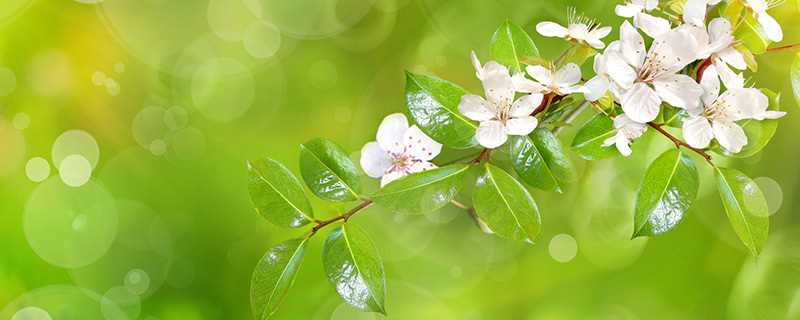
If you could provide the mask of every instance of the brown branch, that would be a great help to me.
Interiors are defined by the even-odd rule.
[[[790,44],[792,45],[787,45],[779,47],[769,48],[765,51],[770,52],[776,52],[795,49],[800,49],[800,44]]]
[[[357,213],[363,209],[367,208],[373,204],[373,200],[365,200],[355,207],[340,215],[326,220],[319,220],[315,221],[316,225],[312,228],[307,238],[312,236],[320,230],[329,225],[336,222],[341,220],[346,222],[349,218]]]
[[[706,152],[706,150],[702,149],[695,148],[689,145],[671,134],[664,129],[663,129],[661,125],[651,122],[647,122],[648,126],[654,129],[661,134],[666,137],[670,140],[675,144],[677,148],[683,147],[692,151],[703,157],[703,158],[713,166],[714,166],[711,155]]]
[[[478,156],[471,161],[470,160],[470,164],[476,165],[488,160],[491,154],[492,149],[484,148]]]

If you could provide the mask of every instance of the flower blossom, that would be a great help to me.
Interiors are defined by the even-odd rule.
[[[628,0],[623,4],[615,6],[615,12],[618,16],[626,18],[633,18],[634,26],[640,29],[653,39],[669,31],[670,29],[670,22],[665,19],[648,14],[658,7],[659,1],[657,0]]]
[[[585,43],[594,48],[601,49],[605,47],[602,38],[606,37],[611,31],[612,27],[602,27],[595,21],[582,16],[576,15],[574,7],[569,11],[568,25],[565,27],[554,22],[542,22],[537,24],[536,29],[539,34],[546,37],[553,37],[564,38],[568,40],[575,40],[582,43]]]
[[[762,30],[769,40],[776,42],[782,41],[783,37],[783,32],[779,23],[771,16],[766,11],[782,3],[782,1],[754,0],[744,0],[744,5],[758,22],[760,25]]]
[[[727,88],[740,88],[744,86],[744,78],[741,73],[734,72],[730,67],[740,70],[745,70],[747,67],[744,57],[734,46],[734,38],[731,24],[726,18],[716,18],[710,22],[707,29],[704,27],[698,27],[690,28],[698,44],[698,59],[711,59],[712,66],[707,67],[716,69],[716,73]]]
[[[614,136],[607,139],[603,142],[602,146],[607,147],[615,144],[616,147],[623,156],[629,156],[632,152],[630,145],[632,141],[642,136],[646,129],[646,125],[632,120],[624,114],[614,117],[614,126],[616,133]]]

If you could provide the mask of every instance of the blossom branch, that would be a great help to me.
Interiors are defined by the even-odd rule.
[[[765,51],[770,52],[774,52],[785,51],[789,50],[800,49],[800,44],[792,44],[790,45],[781,46],[779,47],[769,48]]]
[[[338,221],[346,221],[352,216],[364,209],[370,207],[374,202],[370,199],[366,199],[355,207],[342,214],[326,220],[315,220],[316,225],[312,228],[307,238],[309,238],[315,234],[320,230],[324,228],[329,225]]]
[[[670,140],[675,144],[677,148],[683,147],[688,149],[696,153],[704,158],[708,162],[713,166],[714,166],[711,155],[709,154],[703,149],[694,148],[671,134],[664,129],[662,125],[651,122],[648,122],[647,125],[652,128]]]

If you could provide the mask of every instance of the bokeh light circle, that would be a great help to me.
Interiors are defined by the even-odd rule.
[[[297,38],[325,38],[345,31],[360,21],[373,7],[375,0],[303,0],[287,1],[257,0],[258,5],[250,5],[250,9],[259,10],[253,13],[275,24],[281,31]]]
[[[24,112],[20,112],[20,113],[15,114],[12,120],[12,123],[15,129],[19,130],[23,130],[27,129],[30,124],[31,119],[29,115],[28,114]]]
[[[166,110],[163,116],[163,120],[166,126],[171,130],[177,130],[183,128],[188,125],[189,119],[189,115],[186,109],[179,106],[173,106]]]
[[[70,155],[79,155],[86,159],[90,163],[91,168],[95,168],[99,160],[100,152],[97,142],[93,136],[87,132],[82,130],[68,130],[59,135],[54,142],[52,148],[51,155],[54,167],[61,168],[61,162]]]
[[[11,320],[52,320],[52,318],[47,311],[37,307],[26,307],[21,309],[15,313]]]
[[[43,316],[45,311],[52,319],[59,320],[63,319],[98,320],[107,320],[101,312],[100,295],[90,290],[69,285],[55,285],[37,289],[27,292],[5,306],[0,312],[0,319],[8,319],[19,320],[11,317],[23,311],[27,315]],[[108,305],[106,309],[113,310],[120,311],[113,305]],[[34,319],[39,320],[40,318],[29,318],[25,317],[20,319]]]
[[[783,203],[784,198],[783,191],[779,183],[773,179],[768,177],[758,177],[753,180],[759,187],[763,194],[766,200],[767,204],[767,211],[768,215],[772,215],[776,213],[781,207]]]
[[[215,35],[226,41],[241,41],[246,30],[252,21],[257,21],[257,19],[241,0],[210,0],[208,6],[206,14],[209,26]]]
[[[78,188],[69,187],[56,177],[52,177],[39,185],[31,194],[26,205],[23,221],[23,228],[28,242],[36,254],[49,263],[63,268],[75,268],[85,266],[97,260],[107,252],[117,233],[118,220],[116,207],[112,196],[100,184],[90,181]]]
[[[207,118],[222,122],[229,122],[242,116],[252,105],[255,94],[255,80],[249,69],[235,59],[225,58],[209,60],[196,70],[191,82],[191,94],[194,107]]]
[[[28,160],[25,167],[26,177],[33,182],[39,182],[43,181],[49,177],[50,173],[50,166],[46,159],[39,157],[35,157]]]
[[[124,282],[125,287],[132,293],[137,295],[141,295],[145,293],[149,289],[150,285],[150,278],[148,274],[144,270],[138,269],[132,269],[125,275]]]
[[[278,51],[280,49],[282,40],[280,30],[272,24],[262,21],[256,21],[247,28],[243,40],[243,44],[246,50],[252,57],[260,59],[266,59],[275,55]]]
[[[107,320],[116,320],[137,319],[141,311],[141,301],[138,296],[130,292],[125,287],[119,286],[110,289],[101,297],[101,311]]]
[[[550,256],[556,261],[562,263],[566,263],[571,261],[576,256],[577,252],[577,243],[574,237],[570,235],[566,234],[558,234],[552,238],[549,244],[548,249]]]
[[[67,185],[73,187],[79,187],[85,184],[90,180],[92,171],[91,163],[81,155],[75,154],[68,156],[62,160],[58,170],[59,170],[59,175],[62,181]]]
[[[166,118],[166,111],[163,107],[150,106],[144,108],[137,113],[133,120],[132,125],[133,136],[135,141],[144,148],[149,149],[152,143],[156,140],[160,139],[166,134],[167,130],[165,122]]]

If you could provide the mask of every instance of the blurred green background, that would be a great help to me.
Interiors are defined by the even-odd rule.
[[[620,18],[613,16],[615,1],[253,0],[89,0],[5,0],[0,3],[0,319],[38,319],[43,309],[54,319],[251,319],[248,294],[251,270],[268,247],[304,231],[274,228],[254,212],[247,193],[244,160],[269,155],[296,171],[298,144],[320,135],[338,142],[357,157],[361,146],[372,139],[383,116],[404,110],[404,70],[436,75],[480,93],[468,55],[473,48],[485,60],[492,31],[506,18],[526,28],[545,56],[555,58],[567,44],[533,34],[535,24],[546,19],[564,23],[569,5],[616,29],[608,39],[616,39]],[[451,207],[426,216],[404,216],[373,207],[351,219],[371,233],[384,259],[388,283],[388,319],[800,319],[800,222],[797,217],[800,149],[796,148],[800,121],[787,74],[794,55],[785,51],[759,57],[759,72],[751,76],[756,85],[783,92],[783,107],[789,112],[765,152],[752,158],[726,161],[756,179],[768,198],[772,219],[770,240],[759,260],[751,259],[728,225],[709,167],[696,160],[703,176],[700,198],[676,230],[656,238],[630,240],[635,192],[648,163],[669,146],[660,136],[649,134],[635,144],[634,156],[589,163],[575,158],[581,180],[563,195],[532,190],[544,217],[543,232],[534,246],[502,240],[481,233],[463,211]],[[315,240],[276,319],[377,319],[383,316],[361,313],[342,303],[322,272],[319,239]],[[770,12],[783,24],[787,44],[800,42],[798,2],[791,1]],[[314,201],[318,217],[334,216],[349,207]],[[570,128],[562,134],[566,145],[576,130]]]

